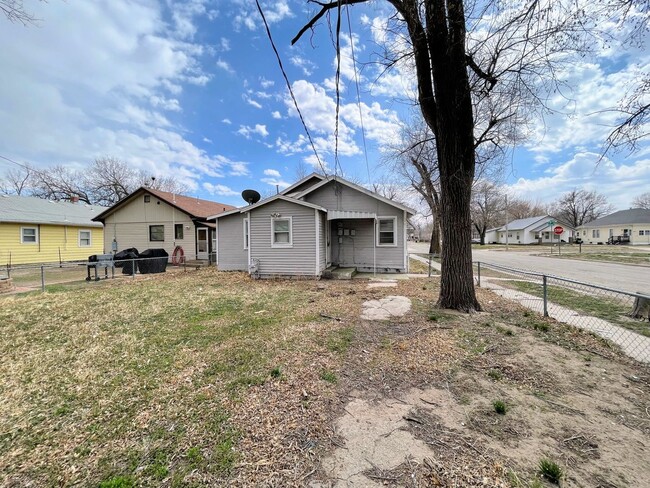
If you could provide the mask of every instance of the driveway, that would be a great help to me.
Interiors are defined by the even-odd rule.
[[[650,294],[650,269],[646,267],[636,267],[631,265],[595,262],[537,256],[532,256],[525,252],[496,250],[481,250],[473,249],[473,256],[474,260],[554,275],[625,291]],[[428,244],[421,243],[409,243],[409,252],[428,252]]]

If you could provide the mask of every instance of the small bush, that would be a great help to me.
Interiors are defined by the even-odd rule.
[[[545,458],[539,461],[539,473],[550,482],[554,484],[558,484],[564,475],[562,468],[556,463],[550,459]]]
[[[487,375],[491,378],[496,381],[498,381],[502,379],[502,374],[500,371],[493,369],[492,369],[487,372]]]
[[[335,384],[338,382],[337,377],[335,373],[331,371],[327,370],[323,370],[320,375],[321,379],[330,383]]]
[[[272,369],[270,373],[271,377],[275,378],[279,378],[283,375],[282,374],[280,367],[276,367]]]
[[[495,412],[500,415],[505,415],[506,411],[507,411],[507,407],[504,401],[500,400],[496,400],[492,403]]]
[[[104,481],[100,483],[99,488],[131,488],[136,487],[132,477],[128,476],[117,476]]]

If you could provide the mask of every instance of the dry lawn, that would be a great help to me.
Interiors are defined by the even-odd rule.
[[[650,372],[595,337],[536,316],[480,289],[485,312],[470,316],[433,310],[438,280],[416,279],[398,282],[398,287],[367,290],[365,281],[252,281],[244,274],[207,270],[91,284],[81,290],[0,298],[0,485],[5,486],[335,486],[346,486],[345,480],[334,480],[325,460],[345,450],[345,440],[337,429],[352,400],[378,406],[388,398],[407,407],[408,432],[430,451],[426,459],[409,459],[390,470],[379,468],[362,473],[367,481],[390,486],[546,486],[537,473],[540,459],[549,457],[564,470],[563,486],[603,487],[642,486],[650,479]],[[408,315],[383,324],[358,320],[362,301],[397,294],[411,297],[414,307]],[[494,413],[493,401],[502,400],[508,408],[504,416]],[[425,403],[410,402],[415,390]]]

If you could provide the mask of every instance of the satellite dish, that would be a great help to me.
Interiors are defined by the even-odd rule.
[[[260,194],[256,191],[251,189],[247,189],[242,192],[242,198],[251,205],[257,203],[260,199],[261,198]]]

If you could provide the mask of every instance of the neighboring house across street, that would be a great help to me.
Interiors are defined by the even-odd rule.
[[[573,241],[574,235],[574,229],[568,225],[558,221],[554,218],[548,215],[514,220],[505,225],[487,230],[485,238],[485,244],[496,243],[506,244],[506,236],[508,244],[533,244],[556,243],[560,240],[567,242]],[[554,227],[561,226],[563,230],[558,239],[558,235],[554,234]]]
[[[163,248],[171,256],[177,246],[181,248],[186,260],[208,260],[215,247],[215,223],[208,221],[207,217],[233,209],[233,206],[207,200],[142,187],[92,219],[104,224],[104,252],[108,253],[135,247],[141,252],[151,248]]]
[[[650,209],[635,208],[626,210],[618,211],[604,217],[597,219],[578,227],[578,233],[583,242],[591,244],[619,244],[642,245],[650,245]]]
[[[33,197],[2,195],[0,199],[0,265],[13,265],[86,260],[89,255],[103,253],[103,225],[91,219],[106,208],[73,201],[52,201]]]
[[[248,206],[213,216],[217,224],[217,261],[220,270],[247,270],[259,277],[288,276],[319,277],[327,270],[335,268],[352,268],[356,271],[398,272],[403,273],[408,271],[407,236],[407,219],[415,213],[412,209],[339,177],[327,177],[314,173],[299,181],[278,194]]]

